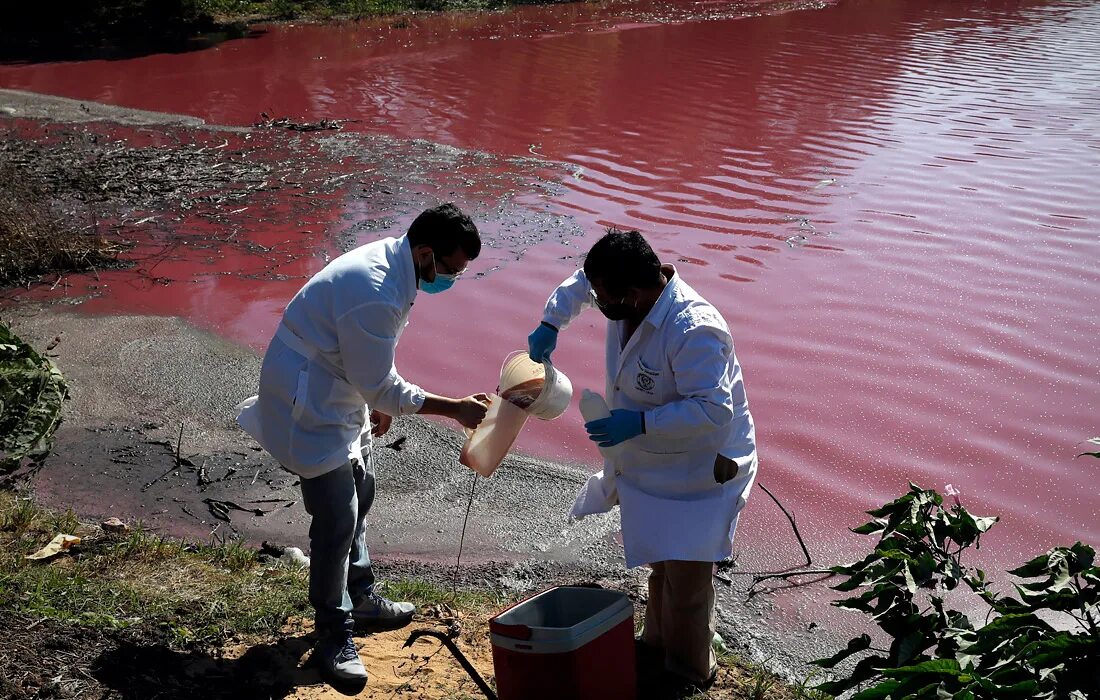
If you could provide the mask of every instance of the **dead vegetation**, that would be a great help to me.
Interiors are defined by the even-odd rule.
[[[201,203],[217,205],[235,201],[271,185],[268,176],[273,167],[249,156],[249,151],[232,146],[229,135],[213,145],[194,142],[141,146],[104,136],[94,131],[68,130],[58,138],[10,139],[0,145],[0,161],[27,173],[33,173],[47,194],[66,203],[74,201],[120,209],[155,209],[174,204],[186,211]]]
[[[168,212],[188,211],[200,206],[214,208],[241,200],[256,192],[278,187],[268,180],[272,166],[248,157],[248,151],[230,147],[228,137],[221,144],[175,143],[162,146],[138,146],[91,131],[53,129],[61,135],[38,134],[34,139],[10,138],[0,142],[0,287],[29,284],[55,272],[59,283],[64,272],[97,270],[120,266],[118,255],[130,247],[126,216],[151,210],[157,214],[135,220],[138,225],[153,221]]]
[[[87,224],[64,217],[55,209],[45,186],[26,167],[0,158],[0,286],[26,283],[50,271],[85,270],[113,266],[117,254],[125,247],[121,241],[110,241],[100,235],[94,222]]]

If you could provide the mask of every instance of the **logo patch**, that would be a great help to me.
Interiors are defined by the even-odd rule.
[[[641,391],[647,393],[653,393],[655,385],[654,378],[643,372],[639,372],[636,379],[636,388]]]

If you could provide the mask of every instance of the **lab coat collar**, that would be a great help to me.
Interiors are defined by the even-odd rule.
[[[647,323],[656,328],[660,328],[663,324],[669,313],[673,305],[674,299],[679,295],[680,279],[675,267],[670,265],[672,269],[672,274],[661,294],[642,322]]]
[[[417,273],[409,239],[407,235],[396,238],[396,248],[397,264],[395,269],[404,273],[401,287],[407,301],[411,306],[418,292],[417,279]]]

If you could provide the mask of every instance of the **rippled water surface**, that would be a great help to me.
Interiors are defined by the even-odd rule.
[[[357,119],[351,128],[518,156],[536,155],[569,164],[561,195],[528,203],[571,214],[589,235],[580,241],[537,245],[482,279],[464,281],[451,293],[419,302],[398,356],[404,374],[439,392],[468,392],[491,386],[503,355],[522,346],[552,285],[573,271],[577,256],[605,226],[638,227],[689,282],[720,307],[732,326],[759,432],[762,480],[794,510],[820,562],[849,558],[862,544],[844,530],[861,522],[859,512],[901,492],[908,478],[928,487],[955,483],[972,509],[1004,516],[983,547],[997,563],[1014,563],[1040,549],[1081,539],[1100,545],[1100,501],[1096,460],[1076,459],[1082,440],[1100,433],[1097,342],[1100,301],[1100,4],[1086,0],[963,2],[853,1],[806,9],[759,3],[675,3],[629,14],[621,6],[536,8],[491,17],[415,18],[409,26],[282,27],[210,50],[113,62],[0,67],[1,85],[143,108],[194,114],[216,123],[251,124],[260,113]],[[241,284],[210,276],[189,301],[178,288],[99,300],[90,309],[148,309],[156,293],[198,322],[261,348],[298,281]],[[758,493],[739,530],[746,560],[762,567],[798,561],[783,516]],[[602,320],[593,312],[567,333],[554,359],[578,387],[602,385]],[[578,414],[530,427],[521,446],[546,456],[592,462]],[[369,204],[348,201],[346,210],[368,212]]]

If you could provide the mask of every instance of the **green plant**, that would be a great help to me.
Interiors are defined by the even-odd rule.
[[[0,530],[10,532],[19,537],[36,526],[44,513],[31,498],[17,498],[0,513]]]
[[[80,522],[74,510],[69,506],[64,513],[52,515],[50,519],[50,530],[57,533],[75,533],[80,524]]]
[[[40,355],[11,331],[4,323],[0,322],[0,475],[18,468],[24,459],[29,458],[33,461],[41,461],[49,451],[51,437],[61,420],[62,403],[68,395],[66,383],[60,372],[51,360]]]
[[[272,18],[286,20],[295,19],[301,10],[297,3],[290,0],[271,0],[267,4],[269,13]]]
[[[997,517],[973,517],[958,500],[947,509],[940,494],[911,484],[908,494],[868,514],[875,518],[853,532],[880,536],[873,552],[859,562],[831,569],[847,578],[834,589],[859,593],[834,604],[868,614],[889,641],[888,648],[877,648],[867,633],[851,640],[843,651],[814,663],[827,669],[856,654],[863,655],[846,676],[816,687],[835,696],[863,686],[851,700],[923,699],[1000,700],[1008,698],[1084,700],[1100,692],[1100,608],[1100,568],[1096,567],[1094,549],[1081,543],[1054,549],[1007,573],[1028,581],[1014,584],[1016,597],[995,592],[983,571],[963,566],[964,550],[979,546],[981,535],[997,522]],[[947,607],[946,594],[964,585],[989,606],[986,624],[976,627],[967,615]]]

